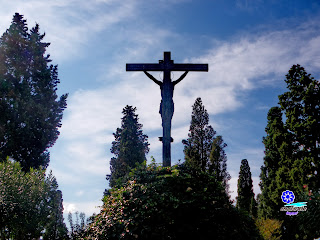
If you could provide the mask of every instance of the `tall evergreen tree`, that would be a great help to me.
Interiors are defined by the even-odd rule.
[[[212,147],[213,140],[216,133],[212,127],[209,123],[209,115],[202,102],[200,97],[196,99],[196,100],[193,106],[192,114],[191,118],[191,122],[187,140],[181,140],[184,145],[184,151],[186,164],[192,166],[193,168],[205,171],[207,170],[210,162],[209,160]]]
[[[44,239],[52,240],[57,239],[67,239],[68,235],[68,231],[66,226],[64,222],[63,211],[64,210],[63,205],[62,192],[58,189],[58,185],[57,181],[55,177],[54,178],[51,172],[50,173],[47,179],[48,185],[49,186],[48,193],[48,210],[47,223],[45,227],[45,232],[43,238]]]
[[[223,141],[222,136],[218,136],[213,139],[211,151],[209,159],[210,160],[209,165],[209,172],[215,176],[216,176],[217,180],[221,182],[227,193],[229,192],[229,186],[228,182],[231,178],[230,174],[227,171],[227,157],[224,148],[228,145]]]
[[[281,196],[282,191],[285,191],[284,186],[280,186],[280,184],[286,183],[287,185],[290,180],[289,177],[284,175],[285,173],[289,174],[289,171],[284,171],[288,165],[288,160],[291,160],[286,157],[293,151],[289,151],[288,141],[289,143],[290,133],[286,130],[282,120],[282,113],[280,107],[272,107],[268,113],[268,121],[266,129],[267,136],[262,139],[265,146],[265,151],[264,164],[261,168],[260,181],[259,185],[260,185],[261,190],[259,211],[259,215],[268,218],[274,218],[279,219],[280,215],[279,210],[282,203],[280,196]],[[281,181],[278,181],[281,175]],[[288,189],[295,190],[290,188]]]
[[[239,175],[237,193],[238,191],[237,202],[236,207],[242,210],[244,210],[251,214],[251,215],[255,216],[255,210],[254,210],[256,206],[254,197],[253,186],[252,177],[249,164],[247,160],[248,159],[243,159],[241,162]]]
[[[83,239],[82,236],[83,235],[87,225],[86,223],[85,214],[84,212],[80,212],[80,214],[77,210],[75,213],[75,224],[73,221],[73,214],[70,212],[69,211],[68,218],[68,219],[70,226],[69,238],[65,238],[68,239],[72,239],[70,240],[77,239]],[[80,222],[79,220],[80,217]]]
[[[279,209],[283,204],[280,198],[282,192],[288,189],[293,190],[297,196],[303,192],[303,185],[307,184],[312,190],[319,190],[319,179],[318,175],[320,163],[319,160],[319,145],[320,139],[319,134],[320,112],[320,83],[305,72],[304,68],[298,65],[294,65],[286,76],[286,81],[289,91],[279,96],[279,107],[275,107],[271,108],[268,114],[268,123],[266,129],[267,136],[263,140],[265,147],[265,151],[264,164],[261,168],[261,183],[260,181],[261,193],[259,211],[260,216],[267,218],[275,218],[280,219],[284,216],[280,214]],[[285,121],[281,118],[285,114]]]
[[[308,184],[309,189],[318,190],[320,189],[320,180],[319,176],[320,172],[320,82],[307,73],[304,68],[299,65],[293,65],[286,76],[287,87],[289,91],[279,96],[279,103],[282,111],[286,117],[285,125],[287,130],[292,134],[291,142],[296,151],[294,153],[293,160],[294,158],[293,167],[300,170],[294,173],[300,176],[295,181],[300,184],[302,189],[302,183]]]
[[[51,61],[45,53],[49,43],[42,42],[45,34],[40,34],[38,24],[29,31],[26,22],[20,14],[16,13],[13,18],[10,28],[4,33],[0,39],[0,109],[1,113],[0,120],[0,158],[4,159],[8,156],[20,162],[24,171],[28,171],[32,167],[37,168],[40,166],[47,167],[49,163],[50,159],[48,148],[53,146],[59,134],[58,128],[61,127],[61,122],[66,103],[67,94],[62,95],[57,101],[57,84],[59,83],[57,66],[49,65]]]
[[[110,166],[111,174],[106,176],[109,181],[110,187],[115,187],[117,180],[125,176],[130,170],[136,166],[136,163],[143,163],[146,159],[145,155],[149,150],[148,136],[142,133],[142,127],[143,125],[138,122],[138,115],[134,113],[137,109],[127,105],[123,110],[122,113],[124,115],[122,119],[121,128],[117,128],[116,133],[114,133],[115,141],[112,142],[111,152],[115,155],[110,162]]]
[[[209,115],[206,110],[202,103],[201,98],[197,98],[194,104],[191,118],[191,122],[187,140],[182,140],[182,142],[185,146],[184,145],[185,160],[186,164],[192,168],[197,171],[203,171],[208,172],[216,177],[219,182],[220,180],[227,193],[229,189],[228,182],[231,178],[229,173],[227,171],[227,157],[224,148],[228,145],[223,141],[222,136],[215,136],[216,132],[209,123]]]

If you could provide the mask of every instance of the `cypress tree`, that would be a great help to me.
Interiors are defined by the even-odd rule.
[[[138,115],[134,113],[137,109],[127,105],[123,110],[122,113],[124,115],[122,119],[121,128],[117,128],[116,133],[114,133],[115,141],[112,142],[111,152],[115,155],[110,162],[110,166],[111,174],[106,176],[109,181],[110,187],[114,187],[117,183],[117,180],[120,179],[130,172],[131,169],[135,167],[137,163],[143,163],[146,159],[145,155],[149,150],[148,136],[142,133],[142,127],[143,125],[138,122]]]
[[[215,136],[216,132],[209,123],[209,115],[202,102],[201,98],[197,98],[194,104],[191,118],[191,122],[187,140],[181,140],[184,145],[185,163],[190,167],[196,171],[200,171],[207,172],[215,176],[218,181],[222,183],[222,185],[225,189],[227,193],[229,188],[228,182],[231,178],[230,175],[227,171],[227,157],[224,149],[227,145],[223,140],[222,136]]]
[[[256,206],[254,197],[253,186],[252,177],[249,164],[246,158],[241,161],[237,190],[238,194],[236,207],[249,213],[253,216],[255,216],[255,208]]]
[[[210,155],[212,147],[212,142],[216,133],[212,127],[209,123],[209,115],[206,110],[202,103],[201,98],[197,98],[193,106],[192,114],[191,118],[191,122],[187,140],[181,140],[184,145],[184,151],[186,164],[187,164],[198,170],[205,171],[208,169]]]
[[[210,173],[215,176],[218,181],[221,182],[227,193],[228,193],[229,189],[229,185],[228,182],[231,178],[230,174],[227,171],[227,157],[224,148],[228,146],[227,145],[223,140],[222,136],[217,136],[214,140],[213,138],[211,151],[209,159],[209,173]]]
[[[45,53],[49,43],[42,42],[45,34],[40,34],[38,24],[29,31],[26,22],[20,14],[16,13],[13,18],[10,28],[4,33],[0,39],[0,109],[1,113],[0,120],[0,158],[4,159],[9,156],[20,163],[24,171],[29,171],[30,167],[37,168],[40,166],[47,167],[49,163],[50,159],[48,148],[53,146],[59,134],[58,128],[61,127],[61,122],[66,103],[67,94],[62,95],[58,101],[56,92],[58,83],[59,83],[57,66],[50,65],[51,60]]]
[[[268,121],[266,129],[267,136],[263,138],[263,142],[265,146],[265,151],[264,164],[261,168],[260,183],[259,183],[261,190],[259,211],[259,215],[268,218],[279,218],[279,212],[281,201],[281,189],[277,186],[280,184],[276,180],[279,173],[278,171],[281,166],[281,158],[286,156],[288,152],[285,148],[286,144],[286,139],[288,135],[282,120],[282,115],[280,107],[274,107],[269,110],[268,115]],[[280,148],[282,149],[280,152]]]
[[[285,125],[288,132],[292,133],[292,137],[291,142],[295,150],[293,158],[294,160],[292,169],[296,169],[297,171],[291,173],[297,184],[299,184],[301,189],[303,184],[307,184],[309,189],[318,190],[320,189],[320,179],[318,175],[320,172],[320,82],[316,80],[307,73],[304,68],[299,65],[293,65],[286,76],[285,81],[287,84],[288,91],[279,96],[279,103],[282,111],[286,117]]]
[[[58,185],[57,181],[55,177],[54,178],[51,172],[50,173],[47,180],[49,188],[48,191],[48,197],[47,195],[48,200],[47,219],[47,223],[45,227],[45,232],[43,238],[44,239],[67,239],[67,235],[68,231],[66,226],[64,222],[63,211],[64,210],[63,205],[62,192],[58,189]]]
[[[264,165],[261,168],[260,181],[261,193],[259,212],[260,216],[267,218],[275,218],[280,219],[284,217],[278,211],[283,204],[280,197],[282,192],[286,190],[292,190],[298,197],[303,191],[303,185],[308,185],[309,189],[316,190],[320,189],[320,181],[318,175],[320,164],[319,159],[320,125],[320,83],[309,74],[299,65],[293,65],[286,76],[286,80],[288,91],[279,96],[279,107],[275,107],[271,108],[268,114],[268,123],[266,129],[267,136],[263,140],[265,147]],[[285,121],[281,118],[285,114]]]

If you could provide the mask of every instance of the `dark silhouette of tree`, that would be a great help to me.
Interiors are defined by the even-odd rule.
[[[216,133],[212,127],[209,123],[209,115],[206,110],[202,103],[201,98],[197,98],[193,106],[191,118],[191,122],[187,140],[181,140],[184,145],[184,151],[186,164],[191,165],[194,169],[198,169],[202,171],[207,171],[210,160],[209,159],[212,147],[213,140]]]
[[[298,170],[291,173],[296,184],[299,183],[301,190],[303,183],[308,185],[309,189],[318,190],[320,189],[320,180],[319,176],[320,170],[320,82],[307,73],[304,68],[299,65],[293,65],[286,76],[286,80],[288,91],[279,96],[279,102],[282,113],[284,113],[286,117],[285,126],[288,132],[292,133],[291,145],[293,145],[294,151],[293,160],[294,158],[292,169]]]
[[[58,188],[58,184],[55,177],[52,176],[51,172],[47,180],[50,187],[48,193],[48,209],[47,224],[45,227],[45,232],[43,236],[44,240],[49,239],[47,240],[62,239],[67,239],[68,235],[68,231],[66,226],[64,222],[63,211],[64,210],[63,205],[62,193]]]
[[[20,14],[16,13],[13,18],[10,28],[4,33],[0,39],[0,110],[1,114],[0,119],[0,157],[4,159],[9,156],[20,163],[24,171],[29,171],[30,167],[37,168],[40,166],[47,167],[50,160],[48,149],[54,144],[59,134],[58,128],[61,127],[61,121],[66,104],[67,93],[63,95],[58,99],[56,92],[59,81],[58,76],[58,70],[57,66],[50,65],[51,60],[45,52],[50,43],[43,42],[45,34],[40,34],[38,23],[29,32],[26,22]]]
[[[249,164],[246,158],[241,161],[239,176],[238,181],[238,187],[237,192],[238,190],[237,202],[236,206],[237,208],[248,212],[251,216],[255,216],[256,214],[256,210],[255,212],[256,206],[256,202],[254,198],[253,186],[252,177]]]
[[[316,190],[320,189],[318,173],[320,164],[319,159],[319,149],[320,135],[319,131],[320,121],[320,83],[309,74],[299,65],[293,65],[286,76],[287,88],[290,90],[279,96],[279,107],[275,107],[271,108],[268,114],[268,123],[266,129],[267,136],[263,140],[265,147],[264,165],[261,168],[260,181],[261,193],[259,211],[260,216],[271,218],[282,219],[283,215],[278,210],[282,203],[280,197],[282,192],[288,189],[294,192],[297,196],[302,194],[304,185],[306,185],[312,190]],[[283,119],[283,114],[285,117],[285,122]]]
[[[185,161],[186,165],[187,165],[196,171],[203,171],[208,172],[216,177],[219,182],[220,180],[227,193],[229,188],[228,181],[231,178],[229,173],[227,171],[227,157],[225,153],[224,148],[228,145],[223,141],[222,136],[215,136],[216,132],[209,123],[209,115],[206,110],[202,103],[201,98],[197,98],[194,104],[191,118],[191,122],[187,140],[182,140],[182,142],[185,146],[184,145]]]
[[[73,221],[73,217],[71,212],[69,212],[68,215],[68,220],[70,227],[71,230],[69,235],[70,235],[71,240],[73,236],[73,234],[75,231],[75,227]]]
[[[283,147],[288,145],[285,144],[288,134],[285,129],[282,120],[282,115],[280,107],[274,107],[269,110],[268,115],[268,121],[266,129],[267,136],[263,138],[263,142],[265,146],[265,151],[264,164],[261,168],[260,181],[261,194],[259,200],[259,215],[268,218],[279,218],[279,204],[281,204],[281,198],[279,202],[279,196],[281,196],[281,193],[277,186],[276,180],[277,172],[280,167],[280,163],[281,155],[279,151],[280,146],[283,150]]]
[[[69,238],[72,239],[82,239],[82,237],[87,226],[86,217],[84,212],[80,212],[80,214],[77,210],[75,213],[75,224],[73,220],[73,215],[70,211],[68,214],[68,220],[70,225]],[[80,221],[79,219],[80,217]]]
[[[310,192],[318,192],[320,187],[319,173],[320,161],[319,163],[320,121],[320,83],[312,77],[299,65],[293,65],[286,76],[285,82],[289,91],[279,96],[279,106],[271,108],[268,114],[268,123],[266,129],[267,136],[263,140],[265,147],[265,151],[264,164],[261,168],[261,179],[260,183],[261,191],[261,195],[259,199],[259,215],[264,218],[270,218],[282,220],[281,234],[283,239],[291,239],[295,238],[304,239],[310,238],[303,236],[304,232],[308,235],[306,221],[296,222],[302,217],[307,214],[299,214],[300,216],[296,218],[288,218],[279,210],[283,203],[280,197],[283,191],[289,190],[293,191],[296,197],[295,202],[303,201],[311,199],[307,206],[313,205],[312,199],[303,191],[306,186]],[[301,225],[297,233],[297,225]]]
[[[229,186],[228,182],[231,178],[230,174],[227,171],[227,157],[224,148],[228,145],[223,141],[222,136],[218,136],[213,139],[211,151],[209,159],[210,160],[209,165],[209,171],[212,175],[216,176],[217,180],[221,182],[227,193],[229,192]]]
[[[106,176],[109,181],[110,187],[114,187],[119,179],[121,184],[121,178],[125,176],[131,169],[135,167],[137,163],[141,163],[147,159],[145,155],[149,150],[148,136],[142,133],[142,127],[143,125],[138,122],[138,115],[134,113],[137,109],[127,105],[122,111],[123,115],[124,115],[122,119],[121,128],[117,128],[116,133],[114,133],[115,141],[112,142],[111,152],[115,155],[110,162],[110,166],[111,174]]]

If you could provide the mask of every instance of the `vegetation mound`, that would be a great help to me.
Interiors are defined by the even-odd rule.
[[[179,165],[171,167],[161,167],[153,163],[147,167],[145,163],[132,170],[123,182],[126,182],[119,188],[115,187],[108,191],[108,193],[104,198],[104,204],[101,213],[95,217],[95,221],[87,228],[85,239],[206,239],[210,238],[219,239],[260,239],[253,220],[248,216],[241,213],[232,205],[227,194],[219,181],[213,176],[205,172],[197,172],[183,165]]]

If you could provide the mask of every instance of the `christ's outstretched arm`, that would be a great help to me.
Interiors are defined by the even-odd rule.
[[[175,81],[173,81],[173,86],[177,84],[184,79],[188,72],[187,70],[185,73],[180,76],[180,78]]]
[[[157,84],[160,86],[162,85],[162,82],[156,79],[150,74],[146,71],[143,72],[152,80]]]

